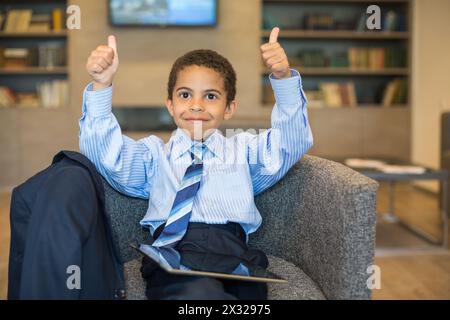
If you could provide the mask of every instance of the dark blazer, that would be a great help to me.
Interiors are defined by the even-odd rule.
[[[80,153],[71,151],[61,151],[55,156],[51,165],[14,189],[12,194],[10,215],[11,229],[11,239],[8,282],[8,299],[121,299],[125,297],[123,268],[113,244],[105,211],[104,191],[101,177],[91,162]],[[67,280],[70,275],[68,265],[77,265],[81,270],[81,288],[68,288]]]

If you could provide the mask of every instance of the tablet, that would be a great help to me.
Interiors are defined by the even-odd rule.
[[[158,266],[167,272],[173,274],[189,276],[199,276],[210,277],[233,280],[260,282],[287,283],[287,280],[278,275],[258,266],[252,265],[247,262],[235,257],[209,253],[201,259],[195,259],[195,255],[200,253],[195,252],[184,254],[182,260],[179,252],[172,248],[160,247],[155,247],[146,244],[132,243],[131,246],[136,250],[152,259]],[[203,260],[201,266],[197,261]]]

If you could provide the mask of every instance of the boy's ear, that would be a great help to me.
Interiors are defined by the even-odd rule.
[[[171,116],[173,117],[173,104],[171,99],[167,98],[165,102],[167,108]]]
[[[224,120],[228,120],[231,119],[234,114],[237,110],[237,102],[236,100],[232,100],[229,105],[228,104],[225,110],[224,116]]]

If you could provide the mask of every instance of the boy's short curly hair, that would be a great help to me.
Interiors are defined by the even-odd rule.
[[[225,90],[227,95],[227,106],[235,99],[236,91],[236,74],[230,62],[225,57],[212,50],[200,49],[198,50],[190,51],[177,59],[173,65],[169,77],[167,89],[168,91],[168,97],[171,101],[173,97],[173,91],[176,83],[178,72],[182,70],[186,67],[195,65],[197,66],[201,66],[212,69],[217,72],[223,77]]]

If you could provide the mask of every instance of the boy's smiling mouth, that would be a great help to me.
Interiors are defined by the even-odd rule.
[[[185,119],[188,121],[193,123],[196,122],[205,122],[209,120],[195,119]]]
[[[205,122],[211,120],[204,117],[184,117],[186,118],[182,118],[186,121],[188,121],[192,123],[197,122]]]

